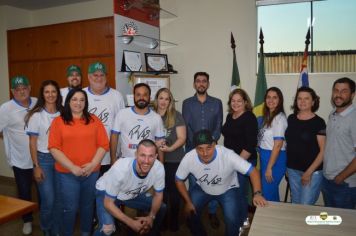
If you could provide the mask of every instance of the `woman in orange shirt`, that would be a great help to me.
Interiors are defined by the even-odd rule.
[[[95,189],[95,184],[98,177],[100,164],[105,152],[109,150],[109,143],[104,126],[98,118],[88,112],[88,102],[87,95],[82,89],[72,89],[68,94],[65,101],[64,109],[61,115],[53,120],[50,130],[48,148],[56,161],[55,166],[60,192],[59,190],[61,204],[62,220],[61,231],[63,236],[69,236],[73,235],[76,216],[78,209],[80,213],[80,227],[82,236],[90,235],[94,209]]]

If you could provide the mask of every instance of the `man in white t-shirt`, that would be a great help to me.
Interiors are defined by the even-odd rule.
[[[193,235],[207,235],[207,234],[201,222],[200,216],[204,206],[213,199],[219,202],[223,210],[225,225],[225,235],[233,236],[238,235],[239,229],[243,223],[240,216],[241,212],[239,199],[241,194],[237,176],[237,171],[250,177],[254,192],[253,197],[253,203],[258,206],[265,206],[267,203],[263,197],[261,191],[261,185],[259,172],[248,162],[242,158],[232,150],[226,148],[215,143],[212,133],[208,130],[200,130],[194,134],[193,139],[195,149],[187,153],[181,162],[176,173],[176,185],[181,195],[185,202],[185,211],[188,216],[189,227]],[[198,180],[192,187],[188,191],[184,182],[190,173]]]
[[[72,64],[74,65],[70,65],[67,69],[67,77],[68,87],[62,88],[60,90],[61,95],[63,104],[65,103],[65,100],[68,93],[72,88],[81,88],[82,84],[82,74],[81,70],[79,66]]]
[[[137,146],[140,141],[144,139],[148,139],[155,140],[159,143],[164,138],[164,129],[162,120],[160,116],[152,110],[149,107],[151,91],[150,87],[144,83],[135,84],[133,91],[134,95],[134,105],[135,106],[120,110],[116,117],[111,133],[111,158],[115,160],[118,145],[118,141],[120,143],[121,153],[121,157],[134,157]],[[158,159],[162,160],[161,152]]]
[[[139,143],[135,154],[136,158],[121,158],[97,181],[96,186],[97,192],[96,196],[97,213],[99,221],[99,226],[94,235],[111,235],[115,230],[114,217],[128,226],[134,231],[141,234],[148,233],[151,235],[158,235],[161,224],[167,207],[162,203],[163,197],[163,192],[165,185],[165,174],[163,165],[157,160],[158,152],[157,147],[153,141],[149,139],[144,139]],[[131,218],[124,213],[119,207],[123,205],[146,212],[149,212],[147,216]],[[154,190],[153,197],[147,192],[152,186]]]
[[[88,94],[89,112],[97,116],[102,122],[106,130],[109,139],[114,120],[118,112],[125,107],[123,98],[120,92],[107,86],[107,70],[105,64],[100,62],[96,62],[89,65],[88,73],[89,87],[82,89]],[[101,163],[100,176],[107,171],[110,167],[116,160],[116,158],[110,160],[110,154],[111,153],[107,152],[104,157]]]
[[[4,139],[5,151],[8,163],[12,168],[13,170],[18,191],[18,195],[20,199],[31,201],[31,191],[33,175],[33,163],[31,159],[29,147],[29,139],[25,131],[25,124],[24,119],[29,109],[32,109],[38,99],[30,97],[31,85],[30,87],[29,80],[24,76],[16,76],[11,79],[11,91],[14,98],[0,106],[0,136]],[[32,231],[32,224],[33,218],[31,212],[22,216],[24,222],[23,231],[24,234],[30,234]]]

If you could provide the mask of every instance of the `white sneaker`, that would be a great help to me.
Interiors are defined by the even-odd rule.
[[[245,229],[250,227],[250,225],[249,218],[247,217],[243,224],[243,228]]]
[[[245,230],[241,227],[239,227],[239,232],[238,236],[242,236],[242,235],[244,231]]]
[[[32,233],[32,222],[28,222],[24,223],[22,232],[24,233],[22,234],[28,235]]]

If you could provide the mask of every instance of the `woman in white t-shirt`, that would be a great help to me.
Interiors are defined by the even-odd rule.
[[[59,233],[58,222],[59,216],[58,201],[56,191],[55,171],[54,166],[55,161],[48,149],[48,136],[50,127],[53,119],[60,115],[60,111],[62,110],[62,99],[59,87],[56,81],[51,80],[47,80],[42,82],[37,102],[35,106],[29,112],[25,118],[27,136],[29,134],[30,152],[34,167],[34,178],[37,183],[40,199],[40,225],[45,235],[55,235]]]
[[[285,131],[287,127],[287,121],[283,106],[283,95],[280,89],[276,87],[272,87],[267,90],[264,98],[263,119],[262,127],[259,132],[258,139],[258,143],[260,156],[262,191],[265,198],[270,201],[279,201],[279,185],[286,171],[286,156]]]

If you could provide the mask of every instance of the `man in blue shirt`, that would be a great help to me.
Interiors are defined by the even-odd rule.
[[[209,74],[205,72],[197,72],[194,76],[194,81],[193,86],[196,92],[192,97],[188,98],[183,101],[182,114],[186,124],[187,130],[187,138],[185,148],[186,152],[188,152],[194,148],[193,141],[193,134],[200,130],[207,129],[211,132],[216,142],[220,139],[223,116],[222,103],[220,99],[213,97],[208,95],[207,91],[210,85],[209,80]],[[216,215],[217,202],[213,202],[209,204],[209,217],[212,228],[219,228],[219,221]],[[190,178],[189,184],[193,184],[195,181]]]

